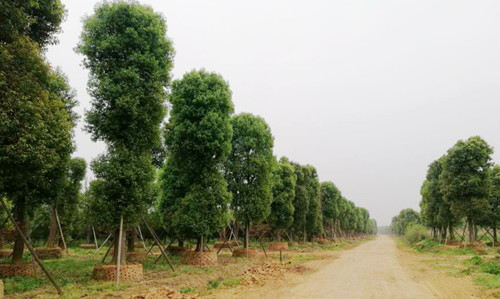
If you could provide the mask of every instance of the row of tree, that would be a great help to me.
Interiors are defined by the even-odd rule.
[[[149,7],[133,2],[103,2],[96,7],[94,15],[85,19],[80,42],[76,48],[84,57],[84,66],[91,72],[88,84],[92,107],[85,115],[86,129],[94,139],[106,142],[107,152],[90,163],[96,179],[92,181],[84,197],[80,193],[82,179],[85,175],[86,164],[81,158],[70,159],[74,150],[73,129],[78,118],[73,109],[76,104],[75,96],[62,72],[52,70],[43,57],[45,45],[56,42],[54,38],[65,12],[58,0],[40,0],[22,4],[14,1],[6,6],[10,20],[0,22],[0,80],[0,197],[5,198],[13,205],[15,219],[27,231],[27,219],[36,217],[33,213],[40,204],[52,207],[49,245],[54,246],[58,219],[68,229],[76,222],[75,215],[85,217],[87,222],[114,232],[118,241],[121,221],[127,227],[134,227],[146,217],[156,214],[171,236],[179,239],[196,238],[201,251],[205,240],[223,230],[234,219],[245,226],[245,243],[248,247],[250,225],[267,222],[280,238],[284,230],[296,238],[311,239],[328,235],[332,237],[352,236],[356,233],[376,233],[376,222],[369,219],[368,211],[345,199],[332,182],[320,183],[315,167],[289,162],[285,157],[277,161],[273,154],[273,138],[269,125],[260,117],[245,113],[234,115],[230,88],[220,75],[202,70],[189,72],[181,79],[170,82],[174,51],[171,41],[167,38],[164,18]],[[16,238],[12,262],[22,263],[23,246],[22,238]],[[125,246],[123,237],[123,243],[115,242],[113,261],[118,261],[118,246]],[[171,108],[166,124],[167,99]],[[123,249],[121,261],[126,262]]]
[[[426,177],[421,190],[422,200],[420,204],[423,224],[432,229],[435,238],[440,237],[441,239],[454,238],[454,227],[464,224],[464,231],[467,227],[470,242],[478,239],[476,227],[481,227],[490,232],[496,244],[497,227],[500,220],[500,166],[493,164],[491,160],[493,150],[482,138],[475,136],[464,141],[460,140],[443,156],[430,164]]]

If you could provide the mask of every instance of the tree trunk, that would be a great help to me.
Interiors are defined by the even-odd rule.
[[[120,229],[116,229],[114,235],[114,240],[116,240],[114,244],[113,257],[112,262],[113,264],[117,264],[118,260],[118,252]],[[126,259],[126,237],[122,235],[121,253],[120,262],[122,265],[127,264]]]
[[[92,226],[88,225],[86,227],[86,244],[90,244],[91,240],[91,227]]]
[[[306,242],[306,236],[307,238],[306,233],[306,217],[304,217],[303,233],[303,242]]]
[[[56,206],[54,202],[51,208],[51,218],[50,222],[49,235],[47,245],[48,248],[54,248],[56,247],[57,239],[56,241],[58,227],[57,222],[55,210],[56,210]]]
[[[197,238],[197,244],[195,250],[196,251],[200,251],[201,241],[201,237]]]
[[[449,238],[450,240],[454,240],[455,238],[452,225],[450,223],[448,226],[449,234]]]
[[[26,204],[24,199],[17,201],[15,208],[15,219],[18,223],[20,227],[23,234],[26,234],[27,228],[27,221],[25,215],[25,206]],[[12,264],[22,264],[23,260],[24,246],[25,245],[22,236],[16,233],[16,237],[13,250],[12,259]]]
[[[496,246],[498,244],[497,235],[497,229],[495,225],[493,228],[493,246]]]
[[[237,221],[235,221],[233,227],[234,236],[237,240],[239,237],[239,229],[240,231],[239,222]]]
[[[282,237],[281,239],[281,237],[282,229],[277,229],[276,232],[276,236],[277,242],[281,242]]]
[[[135,228],[132,228],[132,229],[128,235],[127,242],[127,251],[130,252],[134,252],[135,250],[135,244],[137,241],[137,232]]]
[[[469,230],[469,242],[473,242],[475,240],[474,235],[474,227],[472,218],[470,217],[471,216],[467,217],[468,226]]]
[[[250,221],[247,220],[245,223],[245,233],[244,246],[248,253],[249,245],[249,229]]]
[[[184,239],[182,238],[178,238],[178,247],[180,248],[184,248]]]

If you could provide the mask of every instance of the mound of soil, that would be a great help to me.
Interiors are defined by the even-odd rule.
[[[182,294],[174,290],[167,287],[163,287],[159,288],[156,288],[147,290],[140,294],[129,297],[132,299],[184,299],[196,299],[197,297],[193,295],[190,295]]]
[[[80,247],[82,249],[96,249],[96,245],[94,244],[81,244]]]
[[[143,276],[143,268],[142,264],[128,264],[120,266],[120,279],[124,281],[130,280],[131,281],[137,281],[142,280]],[[93,278],[97,280],[105,280],[112,281],[116,280],[117,269],[117,265],[107,264],[99,264],[94,267]]]
[[[238,248],[233,250],[235,256],[238,257],[247,257],[247,250],[243,248]],[[260,250],[256,249],[251,249],[251,247],[248,251],[248,257],[251,258],[256,258],[261,256],[261,254]]]
[[[13,250],[9,249],[0,249],[0,258],[6,258],[10,256],[12,254]]]
[[[269,250],[279,251],[280,250],[287,250],[288,248],[288,243],[284,242],[270,242],[269,245]]]
[[[267,280],[278,277],[284,272],[285,268],[284,264],[270,261],[249,269],[242,273],[242,277],[241,284],[246,286],[255,285],[261,285]]]
[[[36,248],[35,251],[39,258],[42,259],[58,259],[62,257],[63,251],[61,248],[57,247],[58,248]]]

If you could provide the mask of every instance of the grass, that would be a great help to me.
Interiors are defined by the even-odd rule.
[[[229,278],[225,280],[222,282],[224,286],[231,287],[239,285],[241,283],[242,279],[241,277],[235,277],[233,278]]]
[[[412,245],[410,245],[400,238],[399,241],[400,246],[411,248],[420,253],[436,257],[437,258],[423,260],[424,262],[431,263],[435,269],[448,269],[453,270],[446,275],[453,277],[461,277],[467,275],[471,276],[474,283],[481,286],[491,289],[500,288],[500,263],[494,258],[490,257],[496,254],[495,249],[487,249],[490,255],[484,257],[478,256],[476,250],[469,248],[452,248],[431,240],[424,240]],[[467,260],[462,258],[467,256],[473,256]]]

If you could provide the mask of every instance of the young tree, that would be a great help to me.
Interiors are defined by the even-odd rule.
[[[249,236],[249,227],[251,223],[258,223],[263,220],[269,215],[272,198],[272,182],[271,177],[274,159],[273,154],[273,138],[270,128],[263,118],[246,113],[232,116],[231,123],[233,129],[232,146],[232,151],[228,157],[225,170],[228,184],[228,189],[232,194],[233,197],[231,205],[235,217],[245,225],[245,239],[244,246],[248,250]]]
[[[108,153],[94,160],[91,165],[103,188],[97,193],[103,197],[99,202],[104,205],[99,210],[109,209],[111,213],[102,213],[103,217],[108,216],[107,227],[115,228],[115,239],[118,239],[120,219],[123,215],[125,225],[130,227],[135,226],[151,201],[155,171],[152,163],[154,151],[161,145],[160,124],[165,115],[166,89],[169,85],[174,51],[170,41],[166,37],[166,27],[164,18],[149,7],[133,2],[119,2],[103,2],[96,7],[94,15],[86,19],[77,51],[85,56],[84,66],[90,70],[89,91],[92,97],[92,109],[86,113],[87,130],[94,140],[102,140],[108,144]],[[117,262],[119,245],[116,241],[113,262]],[[124,249],[121,261],[125,262]],[[124,237],[122,247],[126,241]]]
[[[61,198],[58,202],[57,209],[61,224],[65,237],[68,236],[77,217],[76,216],[78,212],[78,206],[82,195],[80,190],[82,186],[81,183],[85,176],[87,163],[83,158],[72,158],[69,162],[68,171],[64,187]],[[52,227],[52,220],[51,222],[51,231],[57,232],[57,227]]]
[[[460,140],[449,150],[447,155],[443,162],[443,168],[440,177],[440,188],[445,200],[450,203],[452,212],[459,219],[463,217],[467,218],[469,233],[469,241],[475,240],[474,221],[482,217],[484,210],[489,189],[488,180],[488,170],[491,165],[491,155],[493,151],[489,145],[479,137],[472,137],[465,141]]]
[[[160,195],[158,204],[167,222],[171,222],[171,229],[175,232],[177,237],[198,237],[199,242],[198,249],[203,250],[203,238],[223,229],[229,222],[228,210],[231,199],[222,171],[226,159],[231,150],[232,129],[230,122],[230,116],[233,111],[233,105],[231,99],[231,93],[227,83],[219,75],[201,70],[185,74],[182,80],[175,81],[172,85],[172,94],[170,98],[172,109],[169,122],[166,126],[165,139],[167,154],[167,161],[160,176]]]
[[[270,212],[268,219],[269,223],[275,232],[276,232],[277,240],[281,242],[281,232],[291,226],[293,222],[294,209],[293,202],[294,196],[295,198],[296,177],[293,166],[291,165],[286,157],[282,157],[277,164],[273,173],[273,179],[271,213]]]

